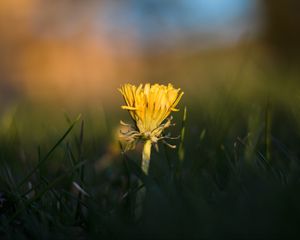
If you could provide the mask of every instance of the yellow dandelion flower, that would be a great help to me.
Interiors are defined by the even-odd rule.
[[[126,132],[122,132],[122,135],[128,143],[126,149],[126,150],[134,148],[137,141],[141,139],[145,141],[143,152],[142,168],[147,175],[150,158],[152,143],[157,147],[157,142],[171,137],[167,136],[162,136],[163,130],[171,126],[172,117],[169,117],[172,111],[178,111],[176,107],[184,93],[179,89],[174,88],[172,84],[164,85],[154,84],[152,85],[148,83],[144,85],[140,84],[138,87],[131,84],[124,84],[119,90],[123,96],[126,104],[121,108],[128,110],[135,124],[134,127],[121,121],[121,124],[130,128],[130,130]],[[169,144],[164,141],[169,147],[176,147]]]

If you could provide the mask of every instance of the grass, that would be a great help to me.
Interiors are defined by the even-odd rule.
[[[287,91],[297,87],[280,88],[280,84],[269,85],[268,91],[261,91],[263,83],[256,83],[258,87],[248,88],[247,83],[245,88],[232,89],[221,86],[206,96],[201,96],[197,100],[194,95],[185,94],[187,109],[174,116],[178,126],[172,129],[172,136],[181,133],[181,138],[173,141],[179,148],[175,150],[159,145],[160,152],[152,152],[149,176],[145,176],[139,167],[141,154],[140,150],[123,153],[114,136],[119,119],[130,118],[126,115],[120,115],[121,110],[96,110],[83,112],[80,118],[76,117],[77,113],[63,113],[54,108],[45,108],[25,104],[3,113],[1,122],[0,147],[0,231],[1,239],[60,239],[64,238],[83,239],[174,238],[205,238],[214,239],[230,237],[241,238],[299,237],[300,196],[299,185],[300,168],[298,143],[299,137],[300,110],[297,103],[297,92]],[[135,207],[134,199],[140,188],[139,179],[148,190],[141,219],[136,219],[134,215]],[[246,88],[251,89],[251,93],[245,94]]]
[[[28,149],[22,149],[22,137],[15,133],[16,129],[9,129],[11,138],[2,137],[1,152],[1,235],[8,239],[14,238],[27,239],[38,238],[48,239],[68,237],[83,239],[88,238],[102,238],[159,237],[163,238],[202,237],[208,238],[239,237],[259,237],[298,236],[299,196],[299,179],[300,169],[297,152],[292,152],[271,132],[272,124],[276,124],[277,119],[269,120],[277,114],[268,107],[249,117],[246,123],[239,119],[239,124],[227,129],[226,123],[235,125],[234,117],[239,113],[239,108],[235,109],[231,116],[220,112],[214,122],[201,115],[192,119],[193,110],[184,114],[184,124],[174,130],[183,132],[178,152],[160,145],[160,153],[153,152],[149,176],[144,176],[139,167],[139,153],[133,152],[123,154],[104,150],[91,153],[92,148],[88,147],[86,141],[85,128],[88,122],[78,118],[72,122],[68,120],[66,129],[54,142],[52,137],[44,144],[51,147],[44,151],[47,147],[40,145],[35,154],[31,153],[31,159],[27,160]],[[134,217],[134,197],[139,188],[137,184],[139,178],[148,189],[142,218],[137,221]],[[102,161],[106,161],[105,156],[112,161],[100,171],[96,166]],[[202,119],[197,129],[192,130],[197,119]],[[245,129],[238,134],[236,132],[248,127],[249,133]],[[230,119],[224,121],[224,114]],[[177,123],[182,118],[177,115]]]

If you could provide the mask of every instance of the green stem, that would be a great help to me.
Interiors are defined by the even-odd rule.
[[[151,150],[151,140],[147,140],[144,145],[143,149],[142,158],[142,163],[141,165],[142,169],[147,176],[148,174],[150,160]]]
[[[271,159],[271,136],[272,118],[272,111],[270,107],[269,102],[266,110],[265,123],[265,145],[266,157],[267,161],[270,161]]]
[[[151,140],[147,140],[144,144],[142,155],[142,160],[141,167],[143,171],[146,175],[148,175],[149,167],[151,152],[151,147],[152,143]],[[140,219],[142,215],[144,202],[146,194],[146,189],[145,187],[140,189],[139,190],[136,195],[135,210],[135,218],[136,220]],[[143,184],[140,179],[138,182],[138,185],[142,185]]]

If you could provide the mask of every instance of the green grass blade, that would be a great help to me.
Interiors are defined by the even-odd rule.
[[[81,168],[86,162],[87,161],[83,161],[79,163],[70,170],[58,177],[51,182],[41,191],[26,203],[25,204],[25,205],[17,210],[11,217],[8,222],[9,225],[10,223],[25,210],[34,202],[39,200],[42,196],[50,190],[57,184],[70,174],[74,173],[77,169]]]
[[[45,156],[45,157],[38,162],[38,163],[30,172],[18,185],[17,188],[20,188],[41,166],[48,160],[51,155],[55,150],[68,135],[72,130],[76,124],[79,120],[81,116],[82,115],[79,115],[63,135],[55,144]]]
[[[178,155],[179,161],[177,163],[176,169],[175,169],[177,177],[179,175],[180,171],[181,168],[185,157],[185,149],[184,142],[186,130],[186,125],[187,111],[187,107],[185,106],[183,114],[182,126],[181,129],[180,142],[178,150]]]

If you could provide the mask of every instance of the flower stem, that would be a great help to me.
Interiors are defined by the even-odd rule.
[[[151,150],[151,140],[147,140],[144,144],[142,155],[142,160],[141,167],[143,171],[147,176],[148,174],[150,160]],[[143,208],[144,203],[146,194],[146,188],[144,187],[138,191],[136,197],[136,198],[135,219],[138,220],[142,216]],[[142,183],[140,179],[138,182],[139,185],[142,185]]]
[[[142,169],[147,176],[148,174],[150,160],[151,150],[151,140],[147,140],[144,145],[143,149],[142,158],[142,163],[141,165]]]

